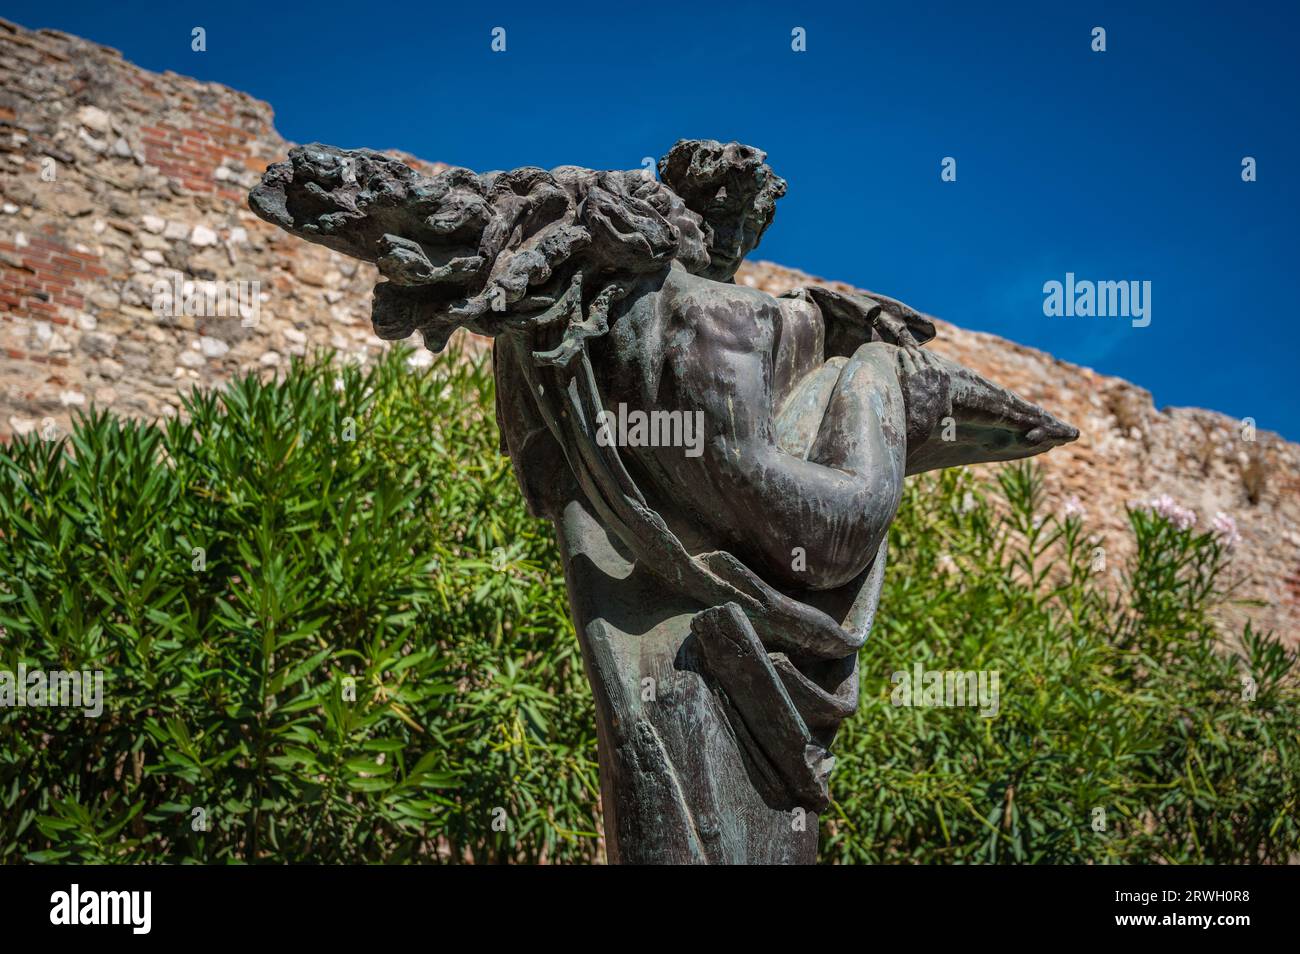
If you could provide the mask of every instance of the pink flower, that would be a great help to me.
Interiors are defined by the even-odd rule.
[[[1086,519],[1087,512],[1077,495],[1072,495],[1065,500],[1062,510],[1062,517],[1067,520],[1073,517],[1077,517],[1080,521]]]
[[[1195,525],[1197,518],[1195,512],[1180,505],[1168,494],[1162,494],[1138,505],[1142,508],[1148,510],[1165,519],[1181,530],[1189,530]]]
[[[1233,549],[1241,542],[1242,538],[1238,530],[1235,520],[1230,516],[1219,510],[1215,516],[1211,524],[1213,530],[1227,549]]]

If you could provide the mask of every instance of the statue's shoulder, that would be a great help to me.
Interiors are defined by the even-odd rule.
[[[759,289],[727,282],[721,282],[674,268],[668,283],[673,302],[681,306],[696,306],[708,308],[724,307],[741,310],[748,313],[776,313],[780,307],[778,300],[769,294]]]
[[[665,335],[663,342],[670,352],[676,353],[680,350],[697,356],[718,349],[731,352],[761,352],[768,349],[781,322],[780,306],[775,298],[756,289],[717,281],[683,272],[675,272],[673,279],[667,282],[659,313]]]

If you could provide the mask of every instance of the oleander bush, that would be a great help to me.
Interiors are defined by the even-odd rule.
[[[1114,580],[1105,545],[1089,536],[1079,515],[1044,515],[1039,472],[1026,464],[999,469],[994,488],[981,487],[969,473],[954,471],[910,484],[891,541],[892,564],[875,629],[860,657],[863,703],[838,740],[829,836],[823,838],[823,858],[840,862],[1035,863],[1283,863],[1300,857],[1300,694],[1295,683],[1297,654],[1246,627],[1229,653],[1209,612],[1229,596],[1231,532],[1196,531],[1182,508],[1134,507],[1128,513],[1134,553]],[[1000,691],[996,718],[982,718],[975,709],[895,706],[893,675],[920,663],[924,670],[997,671]]]
[[[525,514],[508,461],[498,453],[487,362],[443,360],[431,374],[409,371],[396,352],[368,371],[333,366],[327,357],[294,365],[279,382],[242,377],[221,392],[193,395],[180,418],[157,427],[92,412],[65,442],[17,439],[0,457],[0,668],[104,669],[106,710],[97,720],[62,709],[0,709],[0,856],[45,861],[352,862],[585,860],[595,856],[596,751],[589,701],[550,530]]]
[[[498,451],[489,363],[454,350],[419,371],[396,349],[364,371],[321,354],[274,380],[243,376],[219,393],[195,393],[179,418],[150,425],[91,411],[66,439],[17,438],[0,452],[0,670],[103,670],[104,713],[34,706],[0,708],[0,859],[18,861],[257,863],[570,862],[600,859],[594,720],[550,527],[527,516],[508,461]],[[1117,587],[1081,520],[1043,515],[1036,470],[1004,467],[991,487],[965,471],[912,480],[891,540],[891,567],[875,632],[862,653],[863,707],[840,734],[822,857],[833,862],[1281,862],[1300,852],[1300,711],[1293,654],[1247,629],[1226,652],[1209,614],[1224,597],[1230,554],[1224,539],[1139,508],[1130,513],[1136,551]],[[999,713],[891,705],[891,674],[920,663],[927,669],[998,671]]]

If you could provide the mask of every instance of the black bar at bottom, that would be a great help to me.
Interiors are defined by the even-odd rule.
[[[594,921],[612,919],[634,933],[682,938],[687,925],[672,923],[687,909],[728,931],[723,921],[766,919],[804,926],[809,915],[820,911],[818,937],[853,931],[872,940],[950,937],[989,938],[1040,927],[1072,939],[1097,935],[1183,938],[1195,932],[1229,943],[1261,929],[1273,933],[1292,926],[1296,883],[1293,870],[1255,867],[885,867],[677,873],[669,877],[656,870],[598,868],[342,867],[104,867],[0,866],[0,919],[6,944],[29,936],[113,939],[128,944],[153,941],[325,941],[334,944],[429,932],[429,941],[450,943],[459,926],[498,940],[514,934],[524,939],[590,931]],[[702,893],[722,889],[764,898],[758,911],[726,905],[712,913],[698,905]]]

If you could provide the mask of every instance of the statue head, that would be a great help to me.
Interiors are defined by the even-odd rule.
[[[687,208],[701,216],[710,262],[705,268],[691,270],[705,277],[719,281],[730,281],[746,255],[757,247],[763,233],[773,220],[776,200],[786,193],[786,183],[765,163],[766,155],[762,150],[736,142],[724,144],[714,140],[680,140],[658,164],[660,178],[685,204]]]

